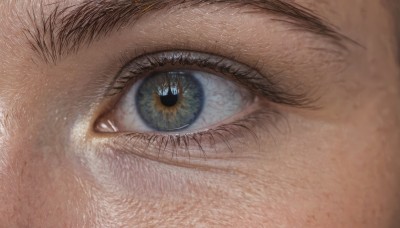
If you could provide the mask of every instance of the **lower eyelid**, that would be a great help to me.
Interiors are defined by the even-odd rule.
[[[144,157],[144,158],[161,162],[170,163],[177,165],[182,164],[182,165],[191,163],[195,161],[202,161],[206,163],[211,159],[234,159],[240,157],[250,157],[259,151],[253,151],[249,154],[248,147],[252,148],[259,147],[261,132],[269,132],[270,128],[275,128],[278,121],[281,121],[282,116],[278,111],[270,109],[261,109],[253,112],[234,122],[216,127],[215,129],[210,129],[199,133],[175,135],[166,135],[150,133],[120,133],[116,138],[114,134],[106,140],[106,145],[111,151],[128,155]]]

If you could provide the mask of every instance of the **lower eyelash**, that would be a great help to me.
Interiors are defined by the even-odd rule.
[[[237,121],[227,124],[219,126],[214,129],[210,129],[202,132],[186,134],[169,135],[165,135],[153,133],[137,133],[123,134],[117,137],[117,141],[108,145],[113,149],[128,154],[133,154],[155,160],[159,161],[164,159],[168,160],[198,158],[207,159],[210,152],[214,152],[214,156],[218,154],[222,155],[227,153],[219,153],[222,151],[227,151],[231,154],[236,152],[231,143],[234,141],[244,144],[251,144],[259,147],[260,143],[260,139],[257,133],[258,128],[262,125],[267,127],[267,133],[271,127],[277,127],[277,122],[282,116],[277,110],[259,110]],[[245,139],[246,142],[240,142],[241,139]],[[144,145],[139,148],[136,145]]]

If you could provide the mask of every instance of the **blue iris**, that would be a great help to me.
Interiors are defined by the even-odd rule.
[[[158,131],[177,131],[188,127],[195,122],[203,110],[204,102],[204,92],[201,84],[190,71],[171,71],[167,72],[155,73],[144,80],[138,90],[136,97],[136,107],[140,116],[147,126]]]

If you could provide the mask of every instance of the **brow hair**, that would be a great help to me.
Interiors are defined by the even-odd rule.
[[[89,44],[93,41],[108,35],[112,32],[120,29],[125,26],[133,23],[146,14],[170,7],[178,6],[187,7],[194,7],[204,4],[228,4],[232,6],[242,7],[243,6],[251,7],[256,11],[268,12],[275,15],[280,15],[279,19],[275,20],[284,22],[303,30],[322,36],[326,37],[337,44],[343,46],[340,41],[346,37],[338,32],[330,25],[309,10],[299,5],[282,0],[107,0],[101,1],[85,0],[75,5],[66,6],[61,3],[42,5],[39,12],[35,9],[28,11],[30,22],[35,26],[30,26],[31,29],[26,29],[25,34],[29,41],[31,47],[44,61],[56,63],[60,57],[76,52],[85,44]],[[46,7],[53,7],[49,14],[44,13]]]

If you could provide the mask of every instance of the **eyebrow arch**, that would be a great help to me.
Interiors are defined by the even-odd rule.
[[[343,48],[342,40],[350,40],[335,30],[335,28],[307,9],[295,3],[290,3],[286,0],[107,0],[101,1],[85,0],[74,5],[64,6],[60,3],[41,5],[39,13],[36,10],[28,11],[30,21],[35,26],[28,26],[32,29],[25,29],[25,35],[28,39],[31,47],[46,63],[55,63],[62,57],[78,51],[84,44],[88,45],[92,42],[138,20],[147,13],[161,10],[170,7],[182,6],[185,7],[195,7],[204,4],[227,4],[238,7],[251,7],[256,12],[266,12],[280,17],[274,20],[286,22],[294,26],[294,28],[303,30],[328,38]],[[46,7],[53,7],[49,13],[44,13]]]

